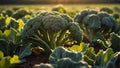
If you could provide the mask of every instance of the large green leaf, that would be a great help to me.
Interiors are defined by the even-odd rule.
[[[6,56],[10,55],[11,57],[14,53],[15,46],[11,45],[9,45],[9,44],[6,40],[2,39],[0,39],[0,50],[3,51],[4,55]]]
[[[17,22],[18,21],[13,18],[12,17],[7,27],[8,29],[13,28],[17,30],[19,27],[19,23]]]
[[[74,46],[67,48],[70,50],[78,52],[85,52],[87,50],[88,46],[88,45],[82,42],[79,47],[79,45],[72,45]]]
[[[120,52],[115,53],[115,56],[107,63],[106,68],[114,68],[118,67],[119,66],[120,60]],[[117,66],[117,65],[118,65],[118,66]]]
[[[4,55],[2,51],[0,51],[0,61],[4,56]]]
[[[0,30],[4,31],[5,27],[5,17],[1,16],[0,17]]]
[[[56,64],[59,59],[65,58],[69,58],[73,61],[78,62],[82,60],[82,53],[72,52],[74,51],[69,51],[66,49],[62,47],[57,47],[52,53],[49,58],[50,63],[55,64]]]
[[[19,56],[15,55],[10,59],[10,63],[12,64],[16,63],[20,63],[22,61],[19,60]]]
[[[94,66],[95,61],[92,59],[91,59],[86,55],[84,55],[84,60],[89,64],[93,66]]]
[[[20,45],[21,45],[21,41],[23,40],[21,40],[19,32],[18,33],[15,29],[11,28],[10,30],[5,30],[4,32],[0,31],[0,50],[4,52],[5,56],[9,56],[8,55],[12,56],[15,52],[14,52],[16,48]]]
[[[105,63],[104,62],[103,52],[105,51],[101,50],[97,53],[95,60],[95,65],[98,66],[104,67]]]
[[[88,48],[88,49],[85,53],[84,55],[87,55],[89,58],[94,60],[95,58],[95,52],[93,47],[92,47]]]
[[[112,49],[110,48],[108,48],[104,53],[104,58],[103,56],[105,64],[107,64],[109,60],[110,60],[114,57],[114,53]]]
[[[20,59],[21,59],[31,54],[31,47],[28,45],[24,45],[26,46],[20,46],[16,49],[16,53],[17,53]]]
[[[114,34],[116,33],[111,33],[111,39],[110,37],[111,45],[110,47],[114,50],[114,52],[120,51],[120,35]]]
[[[1,30],[0,31],[0,38],[4,37],[3,36],[3,34]]]
[[[15,55],[12,57],[9,56],[3,57],[0,59],[0,68],[9,68],[14,66],[14,64],[22,62],[18,59],[20,58],[16,55]]]
[[[98,33],[96,33],[92,41],[95,42],[96,42],[100,43],[102,48],[105,49],[109,47],[109,43],[108,45],[107,41],[102,34]]]
[[[10,66],[10,61],[9,61],[11,57],[9,56],[5,57],[3,57],[0,61],[0,68],[9,68]]]

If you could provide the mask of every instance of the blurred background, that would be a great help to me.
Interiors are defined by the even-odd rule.
[[[78,3],[76,4],[83,3],[90,3],[88,4],[92,3],[96,3],[94,4],[99,3],[120,3],[120,0],[0,0],[0,4],[74,4]]]

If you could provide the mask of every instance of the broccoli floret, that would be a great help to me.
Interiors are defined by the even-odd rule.
[[[79,26],[79,24],[75,23],[71,23],[69,27],[69,31],[71,32],[71,37],[75,40],[79,42],[82,40],[82,30]]]
[[[99,13],[95,10],[92,10],[87,9],[83,10],[78,14],[75,16],[74,20],[79,23],[83,23],[84,16],[85,18],[86,16],[91,14],[95,14]]]
[[[69,23],[63,18],[59,15],[48,15],[48,16],[43,18],[43,26],[46,30],[56,32],[58,32],[62,30],[67,26],[65,25]],[[51,19],[50,20],[50,18],[51,18]]]
[[[99,12],[98,15],[100,18],[101,21],[104,17],[111,17],[110,14],[109,14],[106,12]]]
[[[72,25],[70,25],[73,22],[72,19],[67,15],[66,14],[60,14],[58,12],[55,12],[53,11],[53,12],[46,12],[45,10],[44,12],[40,12],[40,13],[31,19],[25,25],[24,29],[22,30],[21,34],[22,34],[23,39],[31,39],[31,40],[34,40],[34,42],[40,43],[39,44],[49,54],[52,52],[52,49],[56,48],[57,46],[61,46],[67,43],[69,41],[74,39],[74,41],[80,42],[82,40],[81,38],[83,37],[81,37],[82,36],[82,33],[80,29],[80,27],[77,27],[75,29],[72,30],[72,29],[69,29],[69,27],[72,27]],[[75,30],[74,33],[70,31],[72,31]],[[71,34],[73,37],[71,37]],[[78,37],[78,38],[75,38],[75,37]],[[75,29],[77,29],[76,31]],[[79,33],[77,34],[77,33]],[[78,31],[77,30],[78,30]],[[76,35],[76,36],[75,36]],[[79,39],[78,39],[79,38]]]
[[[104,17],[102,20],[101,24],[107,28],[105,29],[109,29],[112,28],[110,29],[115,28],[114,26],[116,22],[115,21],[112,17]]]
[[[99,29],[101,26],[100,18],[95,14],[93,14],[86,16],[83,20],[83,24],[84,22],[86,26],[87,25],[88,28],[93,29]]]

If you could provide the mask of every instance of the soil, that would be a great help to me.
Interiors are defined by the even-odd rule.
[[[19,64],[14,68],[31,68],[36,64],[45,63],[49,63],[48,60],[49,56],[43,51],[39,53],[39,51],[36,51],[34,50],[31,55],[30,55],[26,57],[25,56],[26,62],[25,63]]]

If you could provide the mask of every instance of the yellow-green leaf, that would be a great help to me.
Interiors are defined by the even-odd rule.
[[[10,59],[10,63],[12,64],[16,63],[20,63],[19,57],[16,55],[14,55],[13,58]]]

